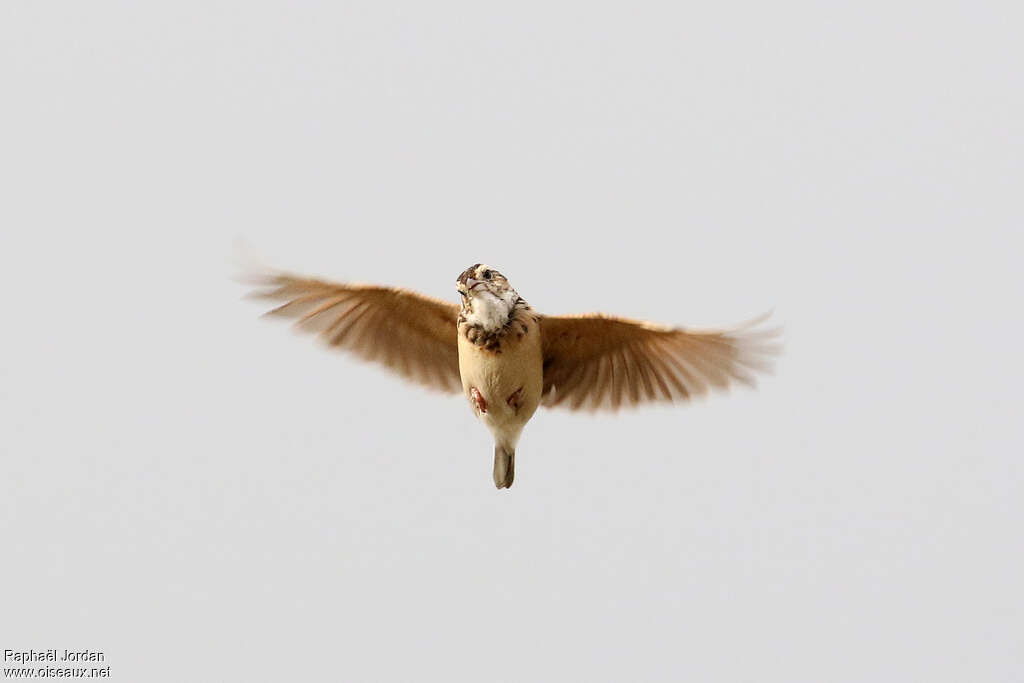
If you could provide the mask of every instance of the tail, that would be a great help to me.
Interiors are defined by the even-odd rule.
[[[512,448],[507,448],[499,445],[495,445],[494,450],[494,460],[493,477],[495,485],[499,489],[511,487],[514,479],[514,470],[515,450]]]

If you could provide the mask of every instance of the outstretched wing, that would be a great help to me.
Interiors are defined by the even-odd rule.
[[[252,297],[283,301],[266,315],[293,318],[298,329],[316,334],[331,347],[351,352],[362,359],[382,364],[404,377],[432,388],[448,392],[461,391],[457,346],[457,305],[403,289],[379,286],[337,283],[273,272],[243,278],[263,287],[253,293]]]
[[[778,346],[772,343],[779,330],[754,329],[767,315],[730,330],[692,330],[659,326],[650,323],[596,314],[541,318],[544,365],[543,405],[568,407],[573,410],[617,409],[642,403],[683,401],[712,389],[727,389],[735,383],[754,385],[753,371],[770,371],[772,356],[778,352]]]

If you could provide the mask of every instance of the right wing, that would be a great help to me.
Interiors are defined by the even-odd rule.
[[[252,297],[284,301],[265,315],[293,318],[298,329],[318,334],[330,347],[351,352],[362,359],[383,365],[405,378],[435,389],[453,393],[461,391],[457,344],[458,305],[399,288],[367,285],[336,283],[271,271],[245,278],[265,288],[252,293]]]

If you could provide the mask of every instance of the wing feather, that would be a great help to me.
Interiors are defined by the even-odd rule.
[[[544,362],[544,406],[568,406],[572,410],[618,409],[643,403],[683,401],[707,393],[710,389],[725,390],[738,383],[754,386],[753,372],[771,371],[773,357],[780,350],[772,341],[779,336],[779,330],[758,328],[767,315],[729,329],[703,330],[664,327],[645,322],[596,314],[579,316],[545,316],[541,318]]]
[[[399,288],[333,282],[270,271],[246,278],[260,287],[251,296],[282,302],[265,315],[293,319],[297,330],[315,334],[330,347],[349,352],[362,359],[385,366],[405,378],[442,391],[457,392],[461,390],[457,345],[458,305]]]
[[[630,396],[632,403],[639,403],[643,400],[652,401],[657,398],[652,384],[649,377],[646,373],[646,362],[642,357],[635,353],[633,344],[628,344],[623,349],[623,353],[632,364],[635,380],[631,385],[632,391]],[[641,390],[643,394],[643,398],[641,398]]]

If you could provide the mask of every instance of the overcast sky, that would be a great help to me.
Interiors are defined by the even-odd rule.
[[[0,649],[104,650],[114,681],[1020,681],[1024,619],[1021,259],[1024,117],[1020,5],[1011,2],[709,3],[179,2],[6,2],[0,8],[0,278],[4,307],[0,338]],[[536,309],[551,313],[602,311],[682,325],[726,325],[774,308],[787,351],[759,389],[605,417],[538,411],[519,444],[515,487],[498,493],[491,482],[491,439],[462,399],[423,391],[266,320],[231,277],[234,239],[245,238],[275,266],[339,279],[397,284],[455,301],[454,277],[477,261],[497,266]]]

